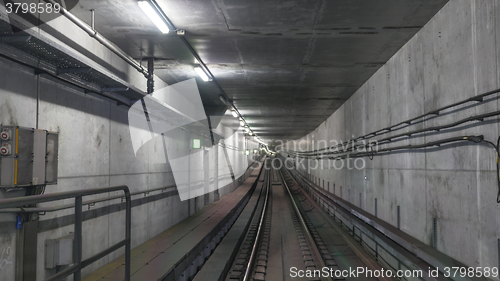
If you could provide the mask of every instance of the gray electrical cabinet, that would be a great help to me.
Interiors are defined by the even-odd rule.
[[[58,134],[44,130],[14,126],[10,126],[0,125],[0,188],[10,188],[34,186],[57,184],[58,147]]]
[[[61,266],[68,265],[72,264],[74,259],[74,236],[75,235],[71,234],[64,237],[57,239],[47,239],[45,242],[45,268],[50,269],[56,268],[57,266]]]

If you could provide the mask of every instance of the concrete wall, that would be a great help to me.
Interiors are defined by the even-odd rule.
[[[497,186],[495,167],[495,152],[491,146],[468,143],[462,143],[423,150],[413,150],[375,157],[372,161],[365,157],[366,168],[360,170],[354,169],[318,168],[309,172],[332,192],[335,184],[335,194],[373,214],[375,197],[378,201],[378,217],[396,226],[397,222],[397,206],[401,207],[401,229],[431,246],[433,232],[432,219],[437,217],[437,249],[469,266],[497,267],[499,263],[498,251],[499,225],[499,206],[496,202]],[[466,0],[452,0],[375,74],[339,109],[313,132],[303,138],[303,148],[311,149],[326,146],[319,141],[343,141],[378,130],[455,102],[498,88],[499,75],[500,19],[500,1]],[[410,138],[380,148],[399,145],[418,144],[460,135],[484,135],[486,139],[495,142],[499,134],[498,118],[488,121],[478,122]],[[456,107],[444,112],[440,115],[394,133],[398,133],[452,122],[469,116],[499,110],[498,97],[493,96],[480,103]]]
[[[34,71],[0,58],[0,124],[46,129],[59,133],[59,151],[58,184],[46,187],[46,193],[50,193],[87,188],[120,185],[128,185],[132,192],[175,184],[165,153],[163,142],[157,138],[147,143],[134,156],[128,125],[127,106],[118,106],[116,102],[92,94],[86,94],[81,90],[45,75],[35,75]],[[212,193],[207,203],[204,198],[181,202],[177,194],[148,203],[142,204],[132,209],[132,246],[135,247],[181,221],[208,203],[215,201]],[[89,257],[124,238],[124,211],[107,213],[105,207],[117,204],[121,200],[116,200],[96,204],[89,209],[96,210],[95,218],[85,221],[83,225],[83,258]],[[41,216],[38,238],[37,275],[39,281],[56,272],[44,269],[44,243],[46,239],[58,238],[73,232],[73,225],[66,222],[73,212],[71,209]],[[15,215],[0,215],[0,281],[15,280],[15,255],[17,232],[15,228]],[[122,249],[102,259],[85,269],[85,275],[124,253]],[[0,189],[0,198],[23,196],[24,192],[7,192]],[[219,190],[219,197],[235,189],[238,183],[233,183]],[[231,153],[232,161],[240,161],[243,151]],[[179,145],[175,139],[167,139],[167,145]],[[244,150],[245,141],[233,144]],[[68,200],[49,204],[56,205],[72,202]],[[145,195],[141,194],[133,198],[139,198]],[[93,198],[88,196],[84,200]]]

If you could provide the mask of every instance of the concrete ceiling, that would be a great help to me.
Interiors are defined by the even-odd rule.
[[[156,0],[177,28],[186,30],[186,38],[207,65],[224,91],[229,96],[252,129],[263,139],[279,139],[286,140],[299,138],[313,130],[337,109],[373,74],[409,40],[448,0],[310,0],[296,1],[260,0]],[[195,59],[174,32],[163,36],[137,6],[136,0],[82,0],[72,12],[89,23],[91,9],[96,9],[96,29],[126,52],[137,59],[155,57],[155,74],[169,84],[175,83],[197,76],[193,69]],[[222,115],[225,109],[219,98],[221,91],[214,82],[204,82],[198,78],[199,89],[208,115]]]

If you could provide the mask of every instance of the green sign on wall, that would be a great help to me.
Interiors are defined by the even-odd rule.
[[[193,139],[193,149],[200,149],[201,147],[201,140],[199,139]]]

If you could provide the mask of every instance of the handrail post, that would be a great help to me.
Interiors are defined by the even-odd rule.
[[[125,281],[130,281],[131,265],[131,199],[130,192],[128,188],[124,189],[124,190],[126,197],[126,235],[125,239],[127,240],[125,248]]]
[[[82,250],[82,196],[76,196],[75,199],[75,223],[74,227],[75,255],[75,264],[78,265],[78,269],[74,274],[74,281],[81,281],[81,272]]]
[[[124,246],[125,246],[125,280],[130,281],[131,263],[131,208],[132,206],[130,189],[125,185],[102,188],[93,188],[62,192],[50,194],[36,195],[17,198],[0,199],[0,210],[11,208],[17,208],[27,205],[32,205],[66,199],[74,198],[74,216],[75,220],[74,227],[74,261],[72,265],[45,279],[45,281],[52,281],[61,280],[73,274],[74,281],[81,281],[81,270],[99,259]],[[83,244],[82,233],[83,229],[82,225],[83,217],[82,205],[84,196],[106,193],[121,190],[125,193],[126,203],[126,220],[125,239],[114,245],[87,259],[83,260]],[[114,197],[109,197],[109,199],[117,199]],[[14,213],[19,210],[15,209]]]

